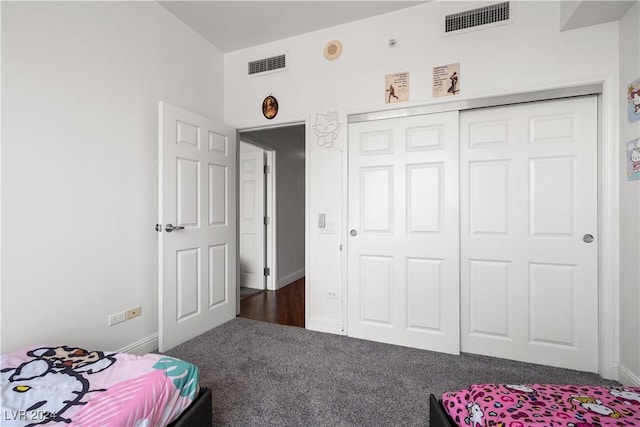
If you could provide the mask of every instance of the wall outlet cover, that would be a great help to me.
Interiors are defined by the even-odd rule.
[[[126,321],[125,312],[121,312],[115,314],[109,315],[108,320],[108,325],[110,326]]]
[[[131,318],[137,317],[141,315],[141,307],[137,307],[126,311],[126,320],[133,319]]]

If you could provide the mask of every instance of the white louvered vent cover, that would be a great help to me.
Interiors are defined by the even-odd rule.
[[[248,74],[250,75],[281,69],[286,68],[286,54],[280,55],[254,61],[248,63]]]
[[[510,2],[503,2],[497,4],[448,15],[445,18],[445,33],[449,33],[465,29],[509,20],[510,18]]]

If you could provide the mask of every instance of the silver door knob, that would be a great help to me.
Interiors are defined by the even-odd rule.
[[[353,228],[350,232],[350,235],[353,236],[357,236],[357,231],[354,229]]]
[[[184,226],[174,226],[170,223],[165,225],[165,231],[167,232],[171,232],[175,230],[183,230],[184,228]]]
[[[594,240],[594,236],[590,234],[585,234],[583,237],[583,241],[586,243],[592,243]]]

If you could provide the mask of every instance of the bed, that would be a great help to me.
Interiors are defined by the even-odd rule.
[[[160,426],[183,427],[211,426],[211,392],[199,385],[199,371],[196,366],[182,360],[158,354],[140,356],[124,353],[89,351],[78,347],[41,345],[27,348],[0,357],[0,425],[5,426],[121,426],[151,427]]]
[[[602,426],[640,426],[640,387],[614,387],[571,385],[537,384],[474,384],[465,389],[443,393],[441,400],[432,394],[430,398],[430,426],[435,427],[468,426],[507,426],[511,427],[542,426],[546,427],[559,426],[581,427]]]

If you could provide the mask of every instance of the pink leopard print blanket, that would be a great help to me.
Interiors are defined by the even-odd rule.
[[[474,427],[483,426],[510,427],[543,426],[589,427],[610,426],[640,426],[640,387],[605,387],[595,386],[536,384],[524,385],[497,384],[472,385],[463,390],[444,393],[442,397],[443,406],[449,415],[458,425]]]

